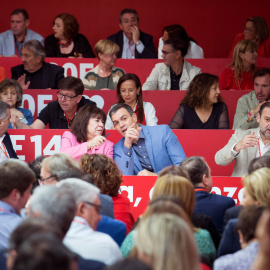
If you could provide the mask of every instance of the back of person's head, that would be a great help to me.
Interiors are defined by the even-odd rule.
[[[188,179],[189,179],[189,176],[186,171],[181,168],[180,166],[172,165],[173,166],[168,166],[161,170],[160,174],[159,172],[159,177],[169,174],[172,175],[176,175],[184,177]]]
[[[19,15],[21,13],[23,15],[24,19],[24,21],[28,20],[29,18],[28,12],[24,9],[20,8],[16,9],[11,13],[11,17],[13,15]]]
[[[265,67],[256,71],[253,77],[253,81],[254,80],[258,77],[263,77],[267,75],[269,75],[270,77],[270,68],[267,68]]]
[[[112,159],[102,154],[85,154],[81,157],[80,164],[82,171],[93,176],[95,181],[96,186],[99,188],[102,194],[106,194],[112,196],[117,196],[119,191],[120,186],[122,182],[122,176],[118,168]]]
[[[5,198],[9,196],[13,190],[17,190],[20,194],[22,197],[24,193],[29,187],[31,185],[35,182],[35,176],[31,169],[28,166],[26,162],[25,164],[21,161],[10,160],[0,164],[0,200]]]
[[[77,178],[85,181],[91,184],[95,185],[95,182],[93,176],[89,174],[85,173],[78,169],[74,169],[72,170],[62,174],[58,178],[59,181],[64,180],[68,178]]]
[[[136,258],[132,257],[127,257],[129,258],[126,258],[117,262],[114,264],[106,268],[106,270],[152,270],[152,268],[147,264]]]
[[[175,25],[171,25],[164,27],[163,32],[164,34],[165,30],[168,34],[169,39],[178,38],[186,42],[187,43],[189,43],[189,37],[186,31],[182,26],[178,24],[173,24]]]
[[[252,198],[259,203],[259,205],[266,207],[270,207],[270,169],[268,168],[261,168],[259,169],[254,171],[250,174],[243,177],[244,188],[245,187]]]
[[[61,189],[71,192],[76,201],[76,205],[78,208],[78,205],[82,202],[87,202],[94,203],[97,198],[99,193],[99,189],[95,186],[83,180],[75,178],[70,178],[59,182],[57,186]]]
[[[60,80],[59,85],[58,83],[58,88],[62,90],[72,90],[74,91],[76,95],[82,95],[84,90],[84,86],[81,79],[72,76],[68,76]]]
[[[77,256],[73,253],[64,245],[60,239],[56,238],[53,234],[47,233],[36,233],[29,237],[21,246],[18,251],[18,254],[13,266],[12,270],[68,270],[72,270],[75,265],[78,267],[77,262]]]
[[[122,21],[122,18],[124,14],[130,13],[135,15],[138,23],[139,21],[139,17],[137,11],[134,9],[127,8],[123,9],[120,13],[120,16],[119,21],[121,25]]]
[[[62,239],[66,234],[75,215],[76,209],[76,203],[73,194],[68,190],[55,186],[49,185],[47,186],[41,186],[36,188],[32,196],[28,212],[30,216],[35,217],[42,217],[53,221],[58,224],[62,234]]]
[[[21,86],[16,80],[10,79],[6,78],[8,79],[4,79],[0,84],[0,94],[4,92],[6,89],[11,88],[12,90],[14,89],[17,95],[17,100],[15,106],[15,108],[17,108],[21,106],[22,104],[23,90]]]
[[[160,195],[170,195],[175,196],[181,200],[184,205],[184,208],[189,217],[191,217],[195,207],[196,198],[195,197],[194,187],[193,186],[189,180],[183,177],[168,174],[158,178],[154,186],[153,194],[152,195],[152,199],[153,199]]]
[[[47,167],[50,172],[51,175],[57,175],[56,180],[58,180],[61,175],[73,170],[80,169],[79,167],[79,163],[72,157],[70,155],[63,153],[57,153],[53,155],[46,158],[42,160],[41,165],[42,166]]]
[[[256,206],[254,205],[243,207],[239,214],[236,229],[241,232],[244,241],[247,243],[255,238],[255,233],[257,225],[258,222],[262,214],[265,209],[265,207]]]
[[[77,20],[73,15],[66,13],[62,13],[55,17],[54,22],[58,18],[62,19],[64,26],[64,32],[63,34],[65,38],[70,39],[75,38],[79,31],[79,24]]]
[[[270,168],[270,156],[263,156],[255,158],[250,162],[250,163],[248,167],[248,174],[250,174],[254,171],[258,169],[266,167],[266,168]]]
[[[0,100],[0,119],[2,120],[6,118],[7,114],[7,109],[10,109],[10,105],[9,104],[5,102]]]
[[[183,99],[181,100],[180,105],[183,104],[192,108],[199,107],[204,107],[209,106],[209,94],[211,87],[215,86],[216,85],[218,87],[219,78],[215,75],[206,73],[200,73],[202,74],[198,74],[193,78]],[[218,102],[222,102],[222,98],[220,94],[218,97]]]
[[[196,185],[201,183],[203,179],[204,174],[205,175],[208,177],[210,173],[209,170],[209,168],[206,162],[203,157],[197,156],[193,156],[183,160],[180,165],[181,168],[186,171],[189,176],[189,178],[193,185],[196,186]]]
[[[125,109],[130,115],[131,117],[134,113],[134,112],[132,108],[128,105],[124,103],[118,103],[112,107],[109,113],[109,115],[111,118],[113,114],[114,115],[117,111],[121,109]]]
[[[268,101],[264,103],[260,106],[259,114],[261,118],[264,109],[266,108],[270,108],[270,102]]]
[[[23,44],[23,48],[25,48],[33,52],[34,56],[36,57],[41,56],[41,61],[44,61],[46,56],[45,50],[41,42],[37,40],[34,39],[32,40],[27,41]]]
[[[198,269],[199,269],[199,260],[193,234],[191,230],[185,221],[175,215],[166,213],[162,214],[155,214],[140,221],[139,225],[135,232],[135,245],[138,251],[138,258],[145,258],[146,255],[148,262],[149,260],[153,269],[158,270]]]
[[[100,59],[100,54],[105,55],[110,55],[119,52],[120,48],[116,43],[110,40],[99,40],[96,44],[94,48],[95,53],[99,61]]]
[[[188,50],[189,44],[189,42],[187,42],[179,38],[171,38],[173,39],[169,39],[164,42],[164,45],[170,45],[174,51],[180,51],[181,53],[182,58],[184,58],[186,55]]]
[[[39,184],[39,182],[38,182],[41,177],[40,174],[41,168],[41,164],[42,160],[46,158],[46,156],[42,155],[40,156],[39,156],[35,159],[28,162],[28,164],[30,168],[34,173],[36,177],[36,180],[34,184],[33,183],[33,187],[32,190],[38,186]]]

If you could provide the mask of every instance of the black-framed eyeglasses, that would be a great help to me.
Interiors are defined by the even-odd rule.
[[[162,52],[161,50],[162,54],[166,55],[171,53],[175,53],[175,51],[170,52],[162,50]]]
[[[83,203],[93,206],[94,206],[98,214],[99,213],[100,215],[102,208],[102,206],[97,204],[86,201],[83,201]]]
[[[60,91],[57,91],[57,97],[61,99],[62,98],[64,97],[65,100],[69,101],[73,98],[77,97],[79,95],[71,96],[62,94]]]
[[[57,181],[58,177],[57,175],[50,175],[49,177],[37,179],[41,182],[43,182],[51,178],[55,178]]]

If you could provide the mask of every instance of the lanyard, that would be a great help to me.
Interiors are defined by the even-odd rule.
[[[68,129],[70,127],[70,123],[73,119],[77,111],[78,107],[77,105],[77,107],[71,118],[68,118],[68,117],[64,111],[64,114],[67,120],[68,124]]]
[[[85,222],[78,220],[74,218],[73,221],[73,222],[81,224],[85,226],[86,225]]]
[[[3,212],[7,213],[11,213],[11,212],[6,210],[2,208],[0,208],[0,211]]]
[[[21,53],[25,40],[26,34],[23,39],[23,43],[21,48],[19,52],[18,51],[15,40],[15,35],[14,38],[14,43],[16,54],[18,57],[21,57]]]
[[[7,158],[9,158],[6,147],[5,146],[2,140],[3,149],[0,145],[0,148]]]
[[[258,139],[258,147],[259,155],[261,158],[261,152],[260,143]]]
[[[135,54],[135,48],[133,52],[129,44],[128,45],[128,46],[132,56],[132,59],[135,59],[134,52]]]

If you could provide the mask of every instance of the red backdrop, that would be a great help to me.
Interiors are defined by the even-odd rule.
[[[196,0],[191,1],[177,0],[150,0],[146,1],[138,0],[137,1],[129,0],[123,1],[119,0],[111,1],[105,0],[93,1],[79,0],[75,1],[69,0],[60,0],[56,1],[50,0],[44,1],[26,0],[28,1],[14,0],[10,1],[1,1],[0,33],[10,28],[10,14],[16,8],[24,8],[29,12],[30,18],[30,24],[29,28],[40,33],[45,37],[52,34],[52,23],[55,17],[60,13],[67,12],[73,14],[78,20],[81,27],[81,31],[88,39],[93,49],[95,44],[99,39],[103,39],[119,30],[118,22],[120,11],[124,8],[136,8],[140,17],[140,28],[145,32],[153,35],[155,44],[157,47],[159,37],[161,36],[163,27],[170,24],[182,24],[190,35],[202,46],[205,52],[205,56],[213,58],[227,57],[229,51],[232,45],[235,35],[243,30],[245,21],[248,17],[260,15],[264,17],[270,26],[270,18],[269,14],[270,0],[262,0],[255,2],[250,0],[244,1],[237,1],[233,0],[223,1],[210,0],[206,1]]]

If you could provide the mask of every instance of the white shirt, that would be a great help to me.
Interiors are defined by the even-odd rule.
[[[129,40],[125,35],[123,32],[123,45],[122,58],[127,59],[135,59],[135,51],[137,48],[137,50],[140,54],[144,50],[144,46],[141,41],[140,43],[137,47],[133,41],[132,44],[129,44]]]
[[[266,152],[270,150],[270,142],[269,142],[266,144],[263,143],[262,139],[260,134],[259,133],[258,140],[259,138],[258,145],[256,153],[256,158],[264,155]],[[260,148],[261,154],[260,156],[259,149]]]
[[[115,241],[107,234],[95,231],[91,228],[85,219],[81,217],[75,216],[73,221],[65,237],[63,242],[69,249],[78,254],[82,257],[86,259],[90,259],[100,261],[107,265],[111,265],[123,258],[119,247]]]
[[[3,160],[8,160],[9,158],[8,159],[9,155],[7,151],[8,158],[7,156],[6,156],[4,151],[7,149],[5,147],[4,149],[3,140],[5,138],[5,134],[1,137],[0,138],[0,162],[5,161]]]

